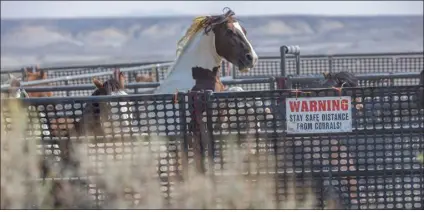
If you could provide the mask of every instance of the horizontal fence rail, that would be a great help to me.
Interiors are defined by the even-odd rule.
[[[52,91],[55,96],[86,96],[91,95],[95,88],[94,84],[80,84],[78,85],[54,86],[44,86],[28,87],[24,87],[26,92],[45,92]],[[236,86],[241,87],[245,90],[275,90],[275,78],[257,78],[255,79],[248,79],[226,80],[222,80],[223,84],[231,87]],[[133,94],[144,93],[150,93],[154,91],[161,83],[157,82],[144,82],[142,83],[127,83],[125,86],[125,90],[129,93]],[[0,89],[3,94],[9,92],[9,87],[4,87]]]
[[[186,176],[187,168],[199,161],[203,168],[203,173],[210,178],[215,188],[232,176],[241,176],[253,184],[261,178],[267,178],[272,187],[264,189],[272,194],[275,207],[283,206],[291,198],[301,201],[307,198],[307,192],[310,188],[317,201],[316,208],[324,208],[325,201],[334,200],[349,209],[423,209],[422,192],[424,188],[423,165],[417,158],[424,150],[424,108],[418,104],[420,98],[418,91],[422,86],[367,87],[347,88],[340,92],[333,89],[306,89],[301,94],[286,90],[211,93],[207,92],[179,93],[175,95],[147,95],[33,98],[21,100],[29,122],[24,134],[30,143],[38,141],[41,154],[59,157],[57,144],[61,142],[88,141],[86,153],[88,158],[80,175],[68,176],[91,185],[87,195],[93,198],[93,208],[110,207],[106,188],[102,186],[101,176],[105,174],[103,168],[108,161],[96,159],[102,155],[134,165],[134,171],[143,170],[140,149],[147,146],[156,156],[156,177],[160,183],[167,208],[176,208],[186,200],[178,194],[182,192],[177,185]],[[352,132],[304,134],[291,134],[287,133],[286,104],[287,98],[318,97],[338,97],[351,97]],[[62,130],[72,130],[77,120],[82,120],[87,113],[87,106],[97,104],[107,116],[101,116],[101,122],[85,118],[91,128],[99,123],[102,127],[101,136],[61,134]],[[11,99],[2,99],[2,125],[6,132],[13,130]],[[245,150],[246,155],[239,159],[228,153],[234,148]],[[194,140],[202,143],[201,159],[195,157]],[[212,201],[219,205],[219,196],[211,195]],[[198,126],[194,124],[193,113],[197,114]],[[53,164],[59,164],[60,159],[51,159]],[[60,118],[73,120],[61,123]],[[64,178],[59,172],[55,178]],[[241,173],[232,169],[236,165]],[[75,200],[74,205],[83,204]],[[241,197],[236,201],[245,201]]]
[[[424,59],[423,52],[412,52],[408,53],[389,53],[367,54],[346,54],[324,55],[300,55],[299,66],[299,75],[320,74],[324,72],[332,72],[347,71],[353,73],[389,73],[412,72],[418,72],[424,69]],[[49,78],[57,78],[87,74],[93,74],[99,72],[110,72],[115,68],[119,68],[122,70],[131,70],[124,74],[127,78],[128,82],[135,82],[135,77],[139,74],[146,74],[152,71],[156,76],[155,81],[160,81],[165,79],[168,73],[167,72],[172,62],[163,62],[99,65],[47,68]],[[250,71],[246,73],[239,72],[235,66],[229,66],[228,62],[224,61],[222,65],[223,73],[230,73],[236,79],[253,78],[260,77],[264,78],[274,76],[281,76],[296,75],[297,73],[295,57],[290,56],[284,57],[285,65],[281,65],[281,56],[275,56],[273,57],[260,57],[257,66]],[[53,85],[78,84],[85,84],[90,83],[91,78],[87,77],[81,78],[77,77],[71,79],[53,83]],[[21,73],[21,70],[1,70],[2,84],[8,79],[7,73]],[[105,80],[109,76],[99,76],[101,80]],[[229,67],[231,71],[227,70]]]
[[[399,72],[397,73],[369,73],[355,74],[355,75],[359,81],[358,84],[362,87],[377,86],[381,87],[394,86],[419,85],[420,81],[420,72]],[[285,88],[293,89],[300,88],[322,88],[325,81],[324,74],[317,74],[315,75],[291,75],[287,76],[285,83]]]
[[[113,70],[108,70],[110,71],[106,71],[94,73],[81,74],[77,75],[73,74],[71,75],[54,78],[47,79],[43,80],[39,80],[24,82],[21,83],[22,86],[38,85],[42,84],[51,83],[55,83],[59,82],[64,81],[68,82],[74,80],[79,80],[84,79],[89,81],[87,83],[91,82],[92,78],[95,77],[104,80],[100,77],[104,76],[105,80],[109,79],[111,74],[113,74]],[[130,68],[120,69],[121,72],[125,74],[125,73],[132,72],[139,69],[140,67],[136,67],[134,68]],[[140,68],[149,69],[156,68],[161,65],[155,64],[153,65],[147,65],[143,66]],[[3,85],[0,87],[5,88],[9,87],[9,85]],[[166,64],[164,65],[168,65],[170,64]]]
[[[162,69],[160,65],[165,64],[165,67],[168,67],[167,63],[171,63],[173,61],[159,61],[155,62],[132,63],[114,64],[89,65],[70,66],[62,67],[43,67],[43,69],[47,71],[49,78],[55,78],[60,77],[77,75],[108,71],[108,70],[112,70],[116,68],[127,68],[142,67],[148,65],[159,65],[158,70]],[[12,74],[18,77],[22,76],[22,69],[15,69],[13,70],[1,70],[1,80],[2,84],[6,82],[9,79],[8,74]],[[89,82],[83,82],[76,80],[72,81],[65,81],[65,84],[83,84]],[[144,67],[139,70],[142,73],[152,70],[146,70]],[[61,84],[60,82],[57,83]],[[103,77],[100,78],[103,79]]]
[[[316,74],[320,74],[324,72],[335,72],[346,71],[357,74],[362,73],[401,72],[418,72],[424,69],[424,52],[412,52],[410,53],[389,53],[367,54],[346,54],[324,55],[300,55],[299,68],[300,75]],[[262,77],[277,76],[297,75],[296,61],[295,56],[285,56],[285,65],[281,65],[281,57],[264,60],[260,60],[254,69],[246,73],[242,73],[233,68],[233,78],[240,78]]]
[[[318,74],[316,75],[290,75],[285,78],[278,77],[243,79],[222,80],[223,84],[230,87],[237,86],[249,91],[256,90],[273,90],[277,88],[281,89],[312,88],[318,88],[323,87],[324,78],[322,74]],[[381,86],[385,87],[389,86],[418,85],[419,81],[420,73],[416,72],[402,72],[398,73],[373,73],[355,74],[359,81],[359,86],[365,87],[366,86]],[[53,86],[24,87],[27,92],[42,92],[53,91],[54,96],[84,96],[91,95],[95,85],[89,84],[81,85]],[[163,82],[156,82],[152,83],[126,83],[126,91],[131,94],[138,93],[150,93]],[[9,88],[5,87],[1,88],[2,93],[8,92]],[[284,87],[278,87],[280,80],[284,81]]]

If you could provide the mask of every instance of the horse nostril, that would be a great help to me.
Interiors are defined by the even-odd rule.
[[[250,62],[254,61],[253,60],[253,56],[249,53],[247,53],[246,56],[246,60]]]

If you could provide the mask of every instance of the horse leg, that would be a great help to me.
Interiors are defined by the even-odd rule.
[[[203,146],[202,141],[202,133],[200,132],[201,130],[199,122],[198,122],[194,120],[191,122],[192,128],[192,134],[191,143],[193,154],[193,159],[195,164],[195,168],[198,173],[204,173],[204,169],[202,157]]]
[[[76,173],[79,166],[79,164],[77,160],[74,159],[76,158],[75,156],[74,145],[70,139],[66,139],[68,140],[63,140],[59,142],[59,147],[61,155],[61,159],[63,167],[62,167],[64,171],[71,171],[71,170]]]

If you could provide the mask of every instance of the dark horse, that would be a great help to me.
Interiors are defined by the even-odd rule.
[[[91,102],[86,104],[84,108],[80,119],[74,122],[74,126],[71,128],[65,127],[65,130],[60,132],[61,136],[70,138],[70,137],[93,136],[106,136],[102,126],[102,122],[108,121],[111,113],[111,104],[104,102]],[[93,79],[93,83],[96,87],[96,90],[90,96],[104,96],[109,95],[113,96],[122,95],[128,95],[124,90],[124,86],[125,80],[123,74],[118,70],[114,70],[114,77],[108,80],[103,83],[97,79]],[[71,155],[68,154],[69,146],[71,142],[67,141],[65,145],[62,145],[65,158],[67,158]],[[58,123],[56,128],[61,129],[63,128],[59,126],[63,123]],[[53,136],[57,135],[57,132],[52,132]]]
[[[50,123],[50,131],[52,136],[61,138],[58,144],[61,153],[62,172],[66,171],[74,176],[79,176],[79,160],[75,150],[82,142],[83,136],[90,136],[101,137],[101,139],[106,139],[102,124],[104,122],[110,120],[110,115],[112,112],[110,102],[88,102],[84,108],[80,119],[71,124],[58,121],[55,123]],[[103,83],[97,79],[93,79],[93,83],[96,87],[96,89],[91,96],[102,96],[109,95],[113,96],[122,95],[128,95],[124,90],[124,76],[119,70],[115,70],[113,78],[108,80]],[[54,184],[52,189],[55,208],[61,207],[70,208],[79,207],[72,205],[73,201],[68,199],[66,193],[69,193],[73,199],[78,198],[87,201],[89,197],[78,197],[77,193],[73,192],[77,187],[71,185],[71,182],[63,181],[54,182]],[[43,172],[42,174],[44,178],[52,174],[49,166],[46,161],[43,161],[42,168]],[[85,181],[81,181],[77,184],[85,184]],[[71,140],[72,137],[76,137],[76,140]],[[86,208],[90,206],[83,206]]]

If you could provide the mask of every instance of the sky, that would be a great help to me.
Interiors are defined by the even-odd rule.
[[[221,12],[224,7],[230,7],[238,15],[274,15],[278,14],[285,15],[297,14],[310,15],[423,15],[423,1],[1,1],[1,18],[49,18],[100,17],[141,16],[184,15],[195,15],[216,14]]]

